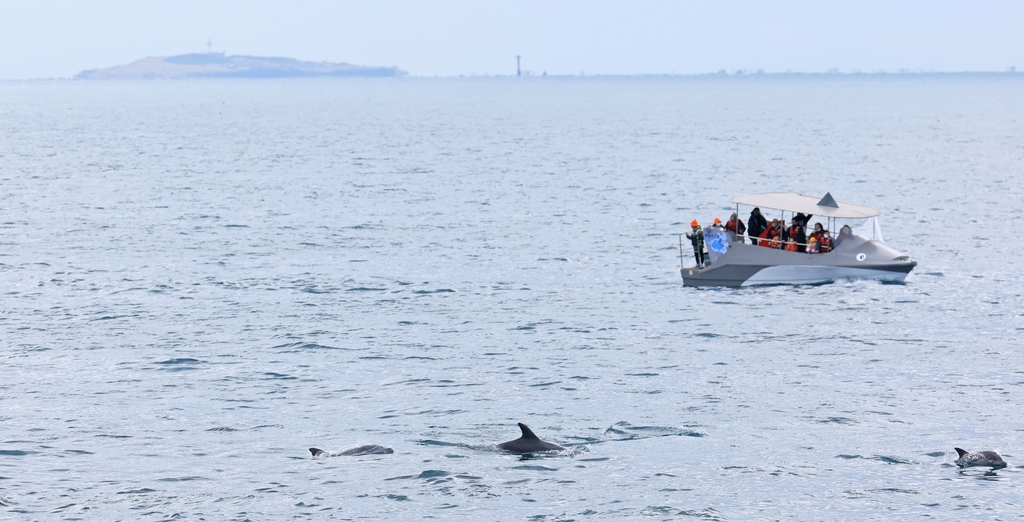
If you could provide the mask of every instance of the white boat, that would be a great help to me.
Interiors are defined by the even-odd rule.
[[[866,279],[901,283],[917,264],[915,260],[883,244],[877,217],[880,213],[877,209],[835,201],[829,193],[820,198],[793,193],[768,193],[735,197],[730,201],[736,204],[738,220],[740,205],[779,210],[783,219],[788,211],[793,215],[801,214],[827,220],[826,230],[833,231],[841,220],[869,220],[872,237],[854,234],[841,238],[830,232],[836,247],[827,253],[814,253],[787,251],[744,241],[745,237],[721,228],[709,227],[703,230],[708,254],[705,266],[685,266],[682,233],[680,237],[681,274],[685,286],[719,286],[734,287],[756,285],[795,284],[820,284],[842,279]]]

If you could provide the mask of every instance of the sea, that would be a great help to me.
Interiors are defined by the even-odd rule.
[[[706,520],[1019,520],[1024,517],[1024,73],[991,74],[876,74],[123,81],[0,81],[0,519],[9,520]],[[738,195],[790,191],[878,208],[886,244],[920,263],[902,285],[846,279],[820,285],[732,288],[684,288],[679,270],[693,255],[679,237],[691,220],[728,219]],[[500,451],[495,444],[520,437],[519,421],[566,451],[521,456]],[[997,451],[1010,465],[1004,469],[956,468],[954,448]],[[388,446],[393,453],[313,459],[308,447],[335,452],[365,444]]]

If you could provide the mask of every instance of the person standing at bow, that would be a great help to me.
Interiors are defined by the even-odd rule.
[[[705,248],[704,241],[704,236],[703,232],[700,228],[697,220],[693,220],[690,224],[692,228],[691,233],[687,233],[686,236],[690,240],[694,250],[695,259],[698,267],[704,267],[704,252]]]

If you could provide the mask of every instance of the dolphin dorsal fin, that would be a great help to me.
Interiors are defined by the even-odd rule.
[[[957,451],[959,457],[963,457],[964,455],[968,453],[968,452],[960,448],[956,447],[957,448],[953,448]]]
[[[522,423],[517,423],[521,429],[522,433],[522,439],[528,439],[539,440],[539,438],[531,431],[529,427]]]

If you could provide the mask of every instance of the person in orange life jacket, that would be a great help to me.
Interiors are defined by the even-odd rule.
[[[819,249],[821,253],[827,253],[833,250],[833,242],[831,237],[828,231],[823,229],[822,232],[819,243]]]
[[[758,237],[755,244],[759,246],[767,247],[769,242],[772,228],[770,224]]]
[[[800,227],[801,233],[797,235],[796,239],[798,244],[799,251],[804,253],[807,235],[806,228],[812,215],[805,215],[802,213],[797,213],[792,220],[792,225]],[[790,234],[787,228],[787,239]]]
[[[818,242],[820,243],[822,237],[823,231],[823,227],[820,222],[815,223],[813,230],[809,237],[817,238]]]
[[[790,252],[797,252],[799,247],[792,236],[787,241],[785,245],[784,250]]]
[[[729,221],[725,224],[725,228],[738,236],[740,236],[746,232],[746,228],[742,221],[738,219],[737,214],[733,212],[730,216]]]
[[[797,251],[801,252],[805,251],[806,236],[802,224],[798,221],[794,219],[793,224],[788,229],[787,240],[793,240],[797,245]]]
[[[777,219],[773,219],[771,223],[759,236],[759,246],[774,248],[778,248],[778,239],[781,233],[781,227]],[[773,241],[776,242],[774,246],[772,245]]]

